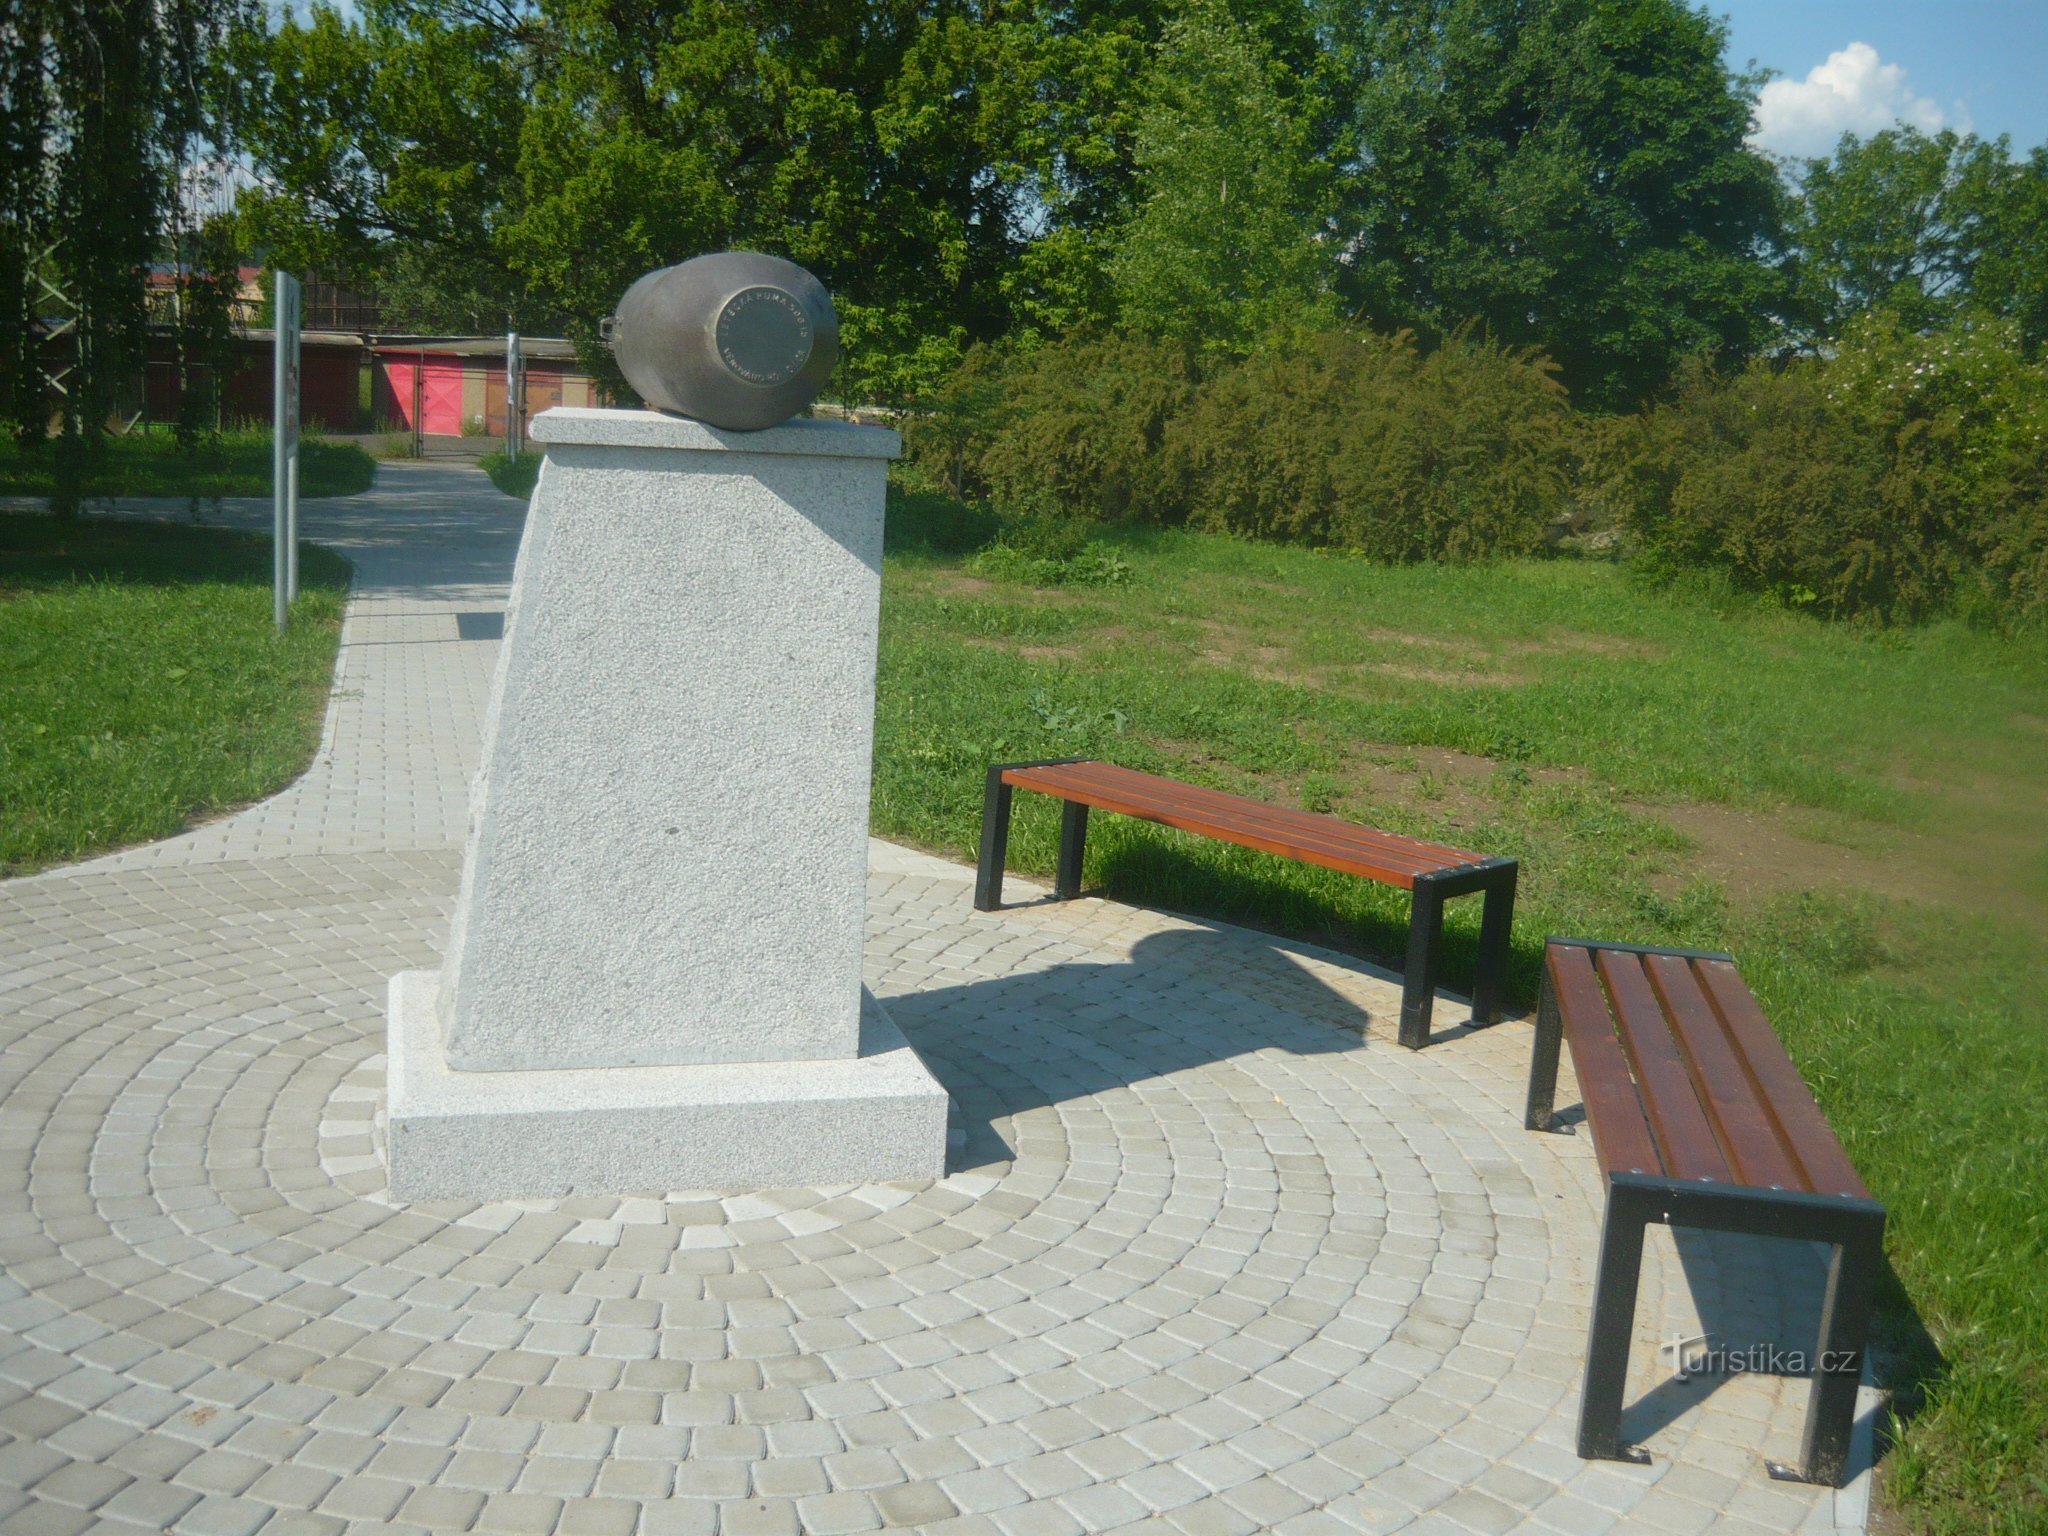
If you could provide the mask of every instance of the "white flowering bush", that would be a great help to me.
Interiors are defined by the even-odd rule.
[[[1726,380],[1697,369],[1683,381],[1676,400],[1625,429],[1609,465],[1609,483],[1654,567],[1717,565],[1789,602],[1840,616],[1899,622],[1950,610],[2003,625],[2048,616],[2048,368],[2026,356],[2016,330],[2002,321],[1966,321],[1932,334],[1911,333],[1882,315],[1851,326],[1829,356],[1760,364]]]

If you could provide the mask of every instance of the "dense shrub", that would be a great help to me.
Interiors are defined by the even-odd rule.
[[[1073,341],[1005,361],[975,358],[912,433],[912,452],[927,473],[967,492],[1018,505],[1042,494],[1089,516],[1180,523],[1247,536],[1346,545],[1384,559],[1471,558],[1532,550],[1565,505],[1578,430],[1548,361],[1461,334],[1425,355],[1406,332],[1390,337],[1350,329],[1276,334],[1245,359],[1221,363],[1198,380],[1183,353],[1128,337]]]
[[[1299,539],[1351,548],[1380,560],[1472,559],[1529,552],[1541,543],[1550,524],[1566,515],[1579,431],[1549,360],[1461,332],[1425,354],[1410,336],[1337,331],[1282,339],[1212,377],[1166,431],[1162,481],[1197,526],[1259,537]]]
[[[1335,332],[1277,339],[1244,360],[1221,367],[1195,391],[1186,409],[1168,422],[1162,443],[1159,505],[1150,510],[1162,520],[1186,520],[1201,528],[1253,537],[1328,543],[1338,510],[1335,460],[1366,394],[1377,392],[1393,350],[1407,343]]]
[[[1276,334],[1247,356],[1197,369],[1181,351],[1123,336],[1070,341],[1021,355],[977,354],[911,429],[912,452],[928,478],[1011,509],[1048,503],[1084,519],[1123,518],[1349,548],[1380,560],[1477,559],[1538,549],[1551,528],[1585,510],[1610,512],[1653,572],[1710,571],[1825,615],[1903,621],[1949,610],[2001,625],[2048,613],[2048,365],[2030,360],[2007,323],[1972,322],[1924,335],[1875,317],[1849,329],[1828,356],[1756,365],[1727,378],[1695,365],[1679,379],[1672,401],[1633,418],[1586,417],[1572,411],[1547,359],[1463,332],[1425,353],[1410,337],[1344,329]]]
[[[1606,486],[1658,570],[1724,567],[1748,584],[1833,615],[1905,621],[1957,606],[1974,616],[2012,619],[2048,608],[2048,369],[2026,360],[2011,329],[2002,323],[1968,324],[1927,336],[1875,319],[1849,331],[1831,357],[1755,366],[1725,381],[1695,371],[1673,401],[1619,434]]]
[[[1159,503],[1158,450],[1166,422],[1186,405],[1194,386],[1191,359],[1179,347],[1117,335],[1062,343],[1000,358],[983,351],[972,356],[928,410],[910,423],[908,448],[915,463],[958,494],[989,496],[1002,503],[1021,503],[1048,494],[1069,508],[1102,519],[1152,515]]]
[[[1362,397],[1338,451],[1334,470],[1339,506],[1333,541],[1383,560],[1470,559],[1532,552],[1569,509],[1581,435],[1549,358],[1460,335],[1419,358],[1412,349],[1389,349],[1390,365],[1378,389]]]

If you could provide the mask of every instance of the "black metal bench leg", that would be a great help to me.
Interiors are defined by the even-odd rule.
[[[1071,900],[1080,895],[1089,806],[1073,801],[1065,801],[1063,805],[1055,889],[1055,897],[1060,900]]]
[[[1883,1218],[1880,1214],[1863,1223],[1833,1248],[1826,1286],[1802,1452],[1802,1480],[1837,1487],[1845,1482],[1869,1319],[1882,1257]]]
[[[1634,1192],[1610,1184],[1603,1228],[1582,1396],[1578,1451],[1580,1457],[1644,1462],[1648,1456],[1621,1443],[1620,1425],[1641,1264],[1644,1228],[1653,1213]]]
[[[1561,1052],[1562,1022],[1546,963],[1540,988],[1525,1114],[1525,1129],[1547,1131],[1550,1127],[1555,1105],[1556,1083]]]
[[[1441,936],[1443,896],[1427,875],[1417,877],[1413,889],[1413,902],[1398,1034],[1399,1044],[1416,1050],[1428,1044]]]
[[[1474,986],[1472,1021],[1478,1025],[1491,1025],[1501,1017],[1510,949],[1511,925],[1518,866],[1511,860],[1485,889]]]
[[[979,911],[994,911],[1000,907],[1014,788],[1003,781],[1004,765],[991,765],[987,775],[974,904]]]

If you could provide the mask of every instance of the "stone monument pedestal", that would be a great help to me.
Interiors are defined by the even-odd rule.
[[[461,888],[444,969],[393,977],[389,1011],[388,1144],[391,1190],[401,1198],[499,1198],[935,1178],[943,1173],[948,1097],[860,981],[884,484],[899,439],[885,430],[803,419],[758,432],[728,432],[655,412],[557,409],[536,417],[531,435],[548,450],[522,542],[485,729]]]

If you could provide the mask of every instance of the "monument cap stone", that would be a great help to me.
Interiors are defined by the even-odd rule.
[[[838,323],[829,295],[817,278],[793,262],[760,253],[736,251],[702,256],[646,274],[630,287],[605,331],[626,379],[649,405],[727,429],[752,431],[773,427],[806,408],[827,381],[838,358]]]

